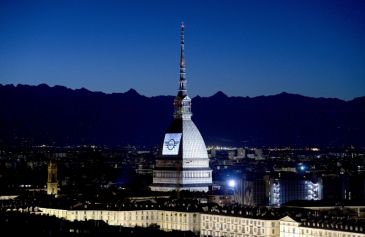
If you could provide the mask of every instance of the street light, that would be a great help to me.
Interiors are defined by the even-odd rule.
[[[236,181],[232,179],[228,180],[228,185],[230,188],[234,188],[236,185]]]

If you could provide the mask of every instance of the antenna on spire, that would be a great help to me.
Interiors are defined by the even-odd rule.
[[[184,30],[185,26],[183,20],[181,23],[181,40],[180,44],[181,48],[180,53],[180,74],[179,91],[181,96],[185,96],[186,94],[186,87],[185,70],[185,66],[184,47]]]
[[[185,68],[185,64],[184,51],[184,31],[185,25],[184,27],[184,23],[182,20],[181,25],[181,43],[180,41],[181,47],[180,63],[180,71],[181,69],[181,68]]]
[[[180,27],[180,34],[181,39],[180,44],[180,69],[179,90],[177,95],[174,101],[174,105],[175,109],[174,116],[176,118],[190,119],[191,115],[191,100],[187,95],[187,81],[185,77],[186,72],[184,52],[184,30],[185,26],[183,21],[182,20]]]

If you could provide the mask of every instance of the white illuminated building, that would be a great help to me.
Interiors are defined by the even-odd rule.
[[[323,199],[323,191],[322,193],[323,187],[322,180],[318,179],[316,182],[309,180],[302,179],[294,177],[288,178],[278,178],[274,179],[274,178],[270,180],[270,202],[269,200],[270,205],[278,206],[289,201],[296,200],[315,200],[315,201]]]
[[[209,159],[205,143],[197,127],[191,119],[191,100],[187,93],[187,81],[185,77],[184,39],[184,25],[182,22],[181,27],[181,43],[179,92],[174,101],[174,119],[172,123],[165,133],[163,143],[153,171],[153,183],[151,186],[151,191],[170,191],[177,190],[202,191],[207,192],[212,182],[212,172],[209,166]]]
[[[263,219],[243,216],[239,213],[236,215],[229,213],[215,213],[195,212],[177,211],[156,209],[122,210],[117,211],[113,210],[68,210],[48,208],[40,208],[37,214],[53,216],[70,221],[100,220],[110,225],[124,227],[147,227],[151,225],[158,225],[161,230],[168,231],[176,230],[179,231],[191,231],[200,236],[220,237],[224,236],[241,237],[365,237],[364,231],[364,227],[354,224],[341,224],[327,223],[319,221],[303,222],[295,220],[288,216],[283,217],[261,218]]]

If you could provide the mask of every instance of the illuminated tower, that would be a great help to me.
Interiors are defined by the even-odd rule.
[[[47,194],[50,195],[57,195],[58,193],[58,189],[57,172],[57,166],[56,162],[51,160],[48,165],[48,173],[47,190]]]
[[[184,23],[181,24],[180,76],[178,93],[174,100],[174,108],[173,121],[166,131],[159,156],[156,161],[155,169],[153,171],[153,183],[150,190],[157,191],[187,190],[192,191],[208,191],[212,183],[212,172],[209,166],[209,161],[205,143],[197,127],[191,119],[191,100],[187,94],[187,81],[185,77],[184,39]]]

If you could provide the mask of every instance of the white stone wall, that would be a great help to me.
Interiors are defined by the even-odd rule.
[[[58,193],[58,184],[57,182],[53,182],[53,183],[48,182],[47,185],[47,194],[50,195],[57,195]]]
[[[308,227],[299,226],[299,223],[289,217],[285,217],[279,220],[267,220],[238,217],[204,213],[157,210],[112,211],[106,210],[68,210],[45,208],[39,208],[42,214],[53,216],[71,221],[102,220],[110,225],[128,227],[133,227],[138,226],[143,227],[147,227],[152,224],[158,224],[162,230],[169,231],[173,230],[188,231],[192,231],[196,233],[200,233],[200,236],[210,236],[219,237],[223,236],[238,237],[365,237],[365,234],[359,233]]]
[[[158,210],[145,210],[123,211],[95,210],[66,210],[46,208],[39,208],[42,214],[53,216],[71,221],[102,220],[111,225],[127,227],[133,227],[138,226],[143,227],[147,227],[152,224],[158,224],[162,230],[168,231],[173,230],[188,231],[199,232],[200,228],[200,220],[199,213],[189,212],[182,212]]]
[[[288,217],[284,217],[280,222],[280,237],[299,237],[299,223]]]
[[[156,184],[161,184],[162,187],[164,183],[165,184],[177,184],[175,185],[182,184],[207,184],[211,183],[212,179],[212,172],[211,170],[207,170],[201,171],[202,170],[176,171],[171,171],[165,170],[161,171],[159,170],[155,170],[153,174],[153,183]],[[171,189],[175,189],[177,187],[168,187]]]
[[[304,227],[299,227],[298,234],[297,236],[302,237],[346,237],[364,237],[365,235],[365,234],[357,233],[353,233],[341,231],[330,230],[324,229],[320,229]]]
[[[187,158],[183,159],[183,168],[205,168],[209,167],[209,159],[205,158],[193,158],[195,159],[190,158],[191,159]]]
[[[348,232],[336,230],[325,229],[299,226],[299,223],[295,221],[288,217],[284,217],[284,218],[280,220],[280,237],[365,237],[365,234],[362,233]]]
[[[258,237],[262,236],[269,237],[279,236],[279,220],[264,220],[238,217],[207,214],[202,213],[201,216],[201,225],[200,236],[224,236],[239,237],[254,236]]]

